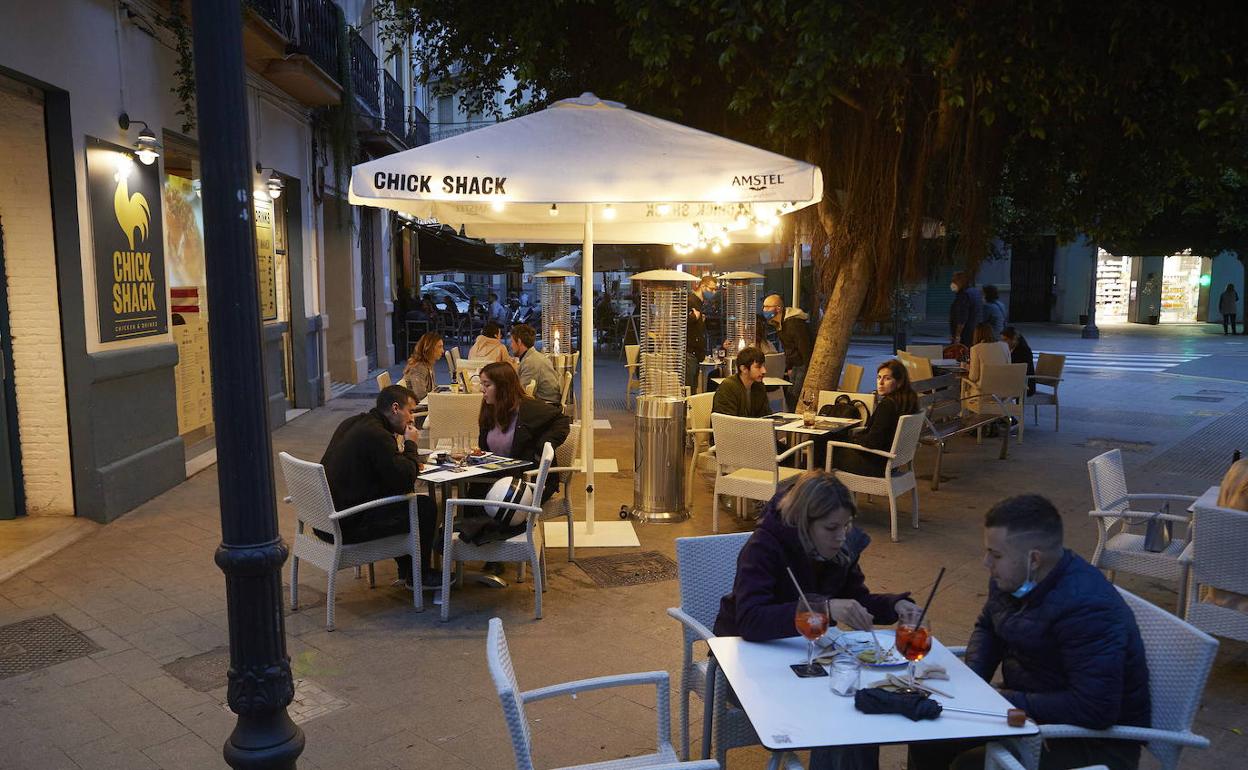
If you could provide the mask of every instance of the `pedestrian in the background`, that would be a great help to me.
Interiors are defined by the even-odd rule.
[[[955,344],[959,343],[969,348],[974,344],[975,327],[979,324],[983,309],[983,298],[978,290],[972,288],[969,274],[964,271],[957,271],[952,275],[950,288],[955,294],[954,301],[950,308],[950,341]]]
[[[801,394],[807,369],[812,356],[813,344],[808,322],[808,315],[798,307],[785,308],[782,298],[774,293],[763,300],[763,314],[769,325],[777,330],[777,336],[785,356],[786,377],[791,384],[786,391],[786,403],[790,412],[794,411]]]
[[[713,300],[717,286],[717,280],[714,275],[704,274],[688,297],[686,376],[686,383],[692,386],[692,392],[696,392],[698,365],[707,355],[706,319],[707,307]]]
[[[984,301],[982,321],[992,326],[994,337],[1000,336],[1005,326],[1006,320],[1006,312],[1003,304],[999,298],[999,292],[996,286],[991,284],[983,286],[983,297]]]
[[[1229,284],[1220,296],[1219,309],[1222,315],[1222,323],[1225,334],[1237,335],[1237,313],[1239,297],[1233,284]],[[1248,333],[1248,321],[1246,321],[1245,333]]]

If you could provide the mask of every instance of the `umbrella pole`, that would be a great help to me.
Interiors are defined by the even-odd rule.
[[[582,456],[585,464],[585,502],[586,534],[593,536],[595,519],[594,493],[594,351],[592,286],[593,288],[593,204],[587,203],[585,207],[584,235],[582,252],[581,355],[582,376],[581,405]]]
[[[800,240],[795,237],[794,242],[793,259],[794,259],[792,279],[792,301],[789,306],[796,308],[800,308],[800,282],[801,272],[802,244]]]

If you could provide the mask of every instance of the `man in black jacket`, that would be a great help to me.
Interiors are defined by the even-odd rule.
[[[1062,519],[1053,504],[1040,495],[1024,495],[1000,501],[986,514],[984,563],[991,576],[988,598],[968,642],[965,663],[987,681],[1001,668],[1000,694],[1039,724],[1058,723],[1102,730],[1113,725],[1151,726],[1151,708],[1148,665],[1141,636],[1132,611],[1102,573],[1062,545]],[[1103,764],[1114,770],[1135,770],[1140,760],[1140,742],[1104,739],[1048,739],[1041,756],[1041,768],[1067,768]],[[910,768],[917,770],[951,767],[983,767],[983,758],[961,753],[970,747],[964,741],[912,745]]]
[[[763,314],[769,324],[777,330],[777,337],[785,356],[785,376],[792,383],[786,390],[786,403],[790,411],[795,411],[802,389],[806,372],[813,354],[813,343],[806,313],[797,307],[785,308],[782,298],[774,293],[763,300]]]
[[[1001,335],[1002,341],[1006,342],[1011,354],[1011,363],[1026,363],[1027,387],[1026,393],[1030,396],[1036,392],[1036,381],[1032,379],[1035,375],[1034,354],[1025,337],[1017,332],[1014,326],[1007,326],[1002,331]]]
[[[348,418],[339,425],[332,437],[322,459],[335,508],[340,511],[378,498],[413,493],[420,467],[417,445],[421,432],[413,425],[418,403],[414,393],[401,385],[390,385],[378,394],[374,409]],[[350,544],[410,532],[408,504],[399,503],[369,510],[342,519],[340,523],[344,543]],[[417,498],[423,585],[426,589],[440,585],[441,573],[428,569],[436,521],[436,507],[426,495]],[[396,557],[400,579],[411,586],[413,568],[410,557]],[[398,450],[396,438],[400,434],[404,439],[403,450]],[[315,533],[324,540],[330,540],[330,535],[319,531]]]
[[[770,409],[765,388],[762,382],[765,375],[765,356],[757,347],[746,347],[738,352],[736,358],[737,374],[724,379],[716,390],[713,400],[712,412],[740,417],[763,417],[770,413]]]

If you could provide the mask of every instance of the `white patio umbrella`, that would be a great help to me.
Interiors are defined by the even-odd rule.
[[[555,103],[544,110],[354,166],[348,202],[391,209],[464,229],[466,234],[492,242],[582,243],[582,287],[592,286],[594,243],[672,244],[683,250],[701,246],[713,249],[730,242],[768,242],[778,217],[820,201],[824,184],[817,166],[631,110],[588,93]],[[613,544],[615,538],[595,529],[594,490],[593,303],[582,304],[582,371],[581,426],[586,479],[585,522],[575,536],[587,546]]]

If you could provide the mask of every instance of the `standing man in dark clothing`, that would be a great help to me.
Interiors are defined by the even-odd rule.
[[[961,343],[969,349],[974,343],[974,333],[983,313],[983,297],[977,289],[972,288],[969,274],[964,271],[957,271],[952,275],[950,289],[955,292],[955,297],[950,309],[950,343]]]
[[[707,305],[713,300],[717,286],[717,279],[709,274],[704,274],[690,294],[688,300],[687,349],[687,359],[685,383],[690,386],[692,394],[697,392],[698,379],[697,375],[699,363],[706,357],[707,351],[706,328],[706,315]]]
[[[987,601],[972,631],[964,662],[987,682],[1001,669],[1000,695],[1040,724],[1069,724],[1102,730],[1113,725],[1151,727],[1149,672],[1143,642],[1131,609],[1100,571],[1063,546],[1062,519],[1052,503],[1040,495],[1024,495],[1001,500],[986,514],[984,531],[985,565],[991,577]],[[1114,770],[1133,770],[1139,765],[1140,742],[1099,739],[1047,739],[1041,755],[1040,768],[1068,768],[1103,764]],[[911,769],[983,767],[982,749],[964,755],[976,742],[952,741],[911,745]]]
[[[780,296],[773,293],[763,300],[763,314],[769,325],[777,330],[777,336],[785,356],[785,374],[791,385],[786,389],[785,398],[789,411],[795,411],[802,389],[807,369],[813,353],[813,343],[808,321],[808,315],[799,308],[794,307],[786,309]]]
[[[739,417],[763,417],[770,413],[770,409],[765,387],[762,383],[765,373],[765,355],[756,347],[746,347],[737,353],[736,362],[738,373],[724,379],[716,390],[713,401],[712,412],[726,414]]]
[[[420,433],[414,425],[418,402],[413,392],[401,385],[390,385],[378,394],[375,409],[347,418],[336,429],[321,460],[336,510],[341,511],[379,498],[413,493],[420,467],[417,445]],[[409,532],[409,505],[397,503],[352,515],[340,521],[343,543],[351,544]],[[423,588],[440,587],[441,574],[430,569],[429,563],[436,522],[436,509],[429,497],[417,497]],[[396,557],[400,580],[411,586],[413,568],[410,557]],[[396,436],[404,436],[403,450],[397,448]],[[327,542],[331,536],[318,530],[316,535]]]
[[[1233,284],[1229,284],[1219,298],[1219,310],[1222,315],[1222,323],[1224,331],[1224,335],[1228,334],[1233,335],[1237,334],[1237,309],[1239,297]],[[1245,333],[1248,333],[1248,319],[1245,321]]]
[[[1010,349],[1011,363],[1026,363],[1027,385],[1027,395],[1034,395],[1036,388],[1036,384],[1033,378],[1035,374],[1034,357],[1033,352],[1024,336],[1018,333],[1014,326],[1006,326],[1001,333],[1001,337]]]

